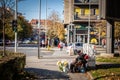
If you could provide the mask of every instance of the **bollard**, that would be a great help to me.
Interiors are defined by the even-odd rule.
[[[47,46],[47,49],[50,50],[50,46]]]

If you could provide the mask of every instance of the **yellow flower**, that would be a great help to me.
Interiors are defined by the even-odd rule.
[[[57,64],[58,66],[61,65],[61,61],[58,61]]]
[[[69,65],[68,64],[67,60],[66,62],[65,60],[63,64],[65,65],[63,66],[65,66]]]
[[[66,60],[60,60],[62,61],[58,61],[57,64],[60,70],[61,71],[65,71],[65,69],[68,65],[68,61]]]

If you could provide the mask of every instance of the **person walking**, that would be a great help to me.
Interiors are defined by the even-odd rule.
[[[42,47],[45,47],[45,43],[43,39],[42,42]]]
[[[106,39],[102,39],[102,47],[105,48],[106,46]]]
[[[62,51],[63,47],[63,42],[61,40],[59,44],[60,46],[60,51]]]

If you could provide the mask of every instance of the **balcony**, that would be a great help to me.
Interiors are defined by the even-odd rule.
[[[91,0],[89,4],[89,0],[75,0],[74,3],[74,5],[90,5],[88,4],[94,5],[98,5],[99,4],[99,0]]]
[[[82,20],[80,19],[85,20],[89,18],[89,15],[82,15],[84,16],[80,15],[78,16],[74,15],[74,19],[79,20],[79,19]],[[95,20],[97,20],[97,15],[94,15],[90,16],[90,19]]]
[[[89,3],[89,0],[74,0],[74,3]],[[99,3],[99,0],[90,0],[90,3]]]
[[[83,15],[75,16],[74,14],[74,21],[78,21],[85,22],[83,21],[88,22],[89,16],[90,15],[85,15],[81,16]],[[95,21],[100,19],[99,18],[98,15],[91,15],[90,18],[91,21]]]

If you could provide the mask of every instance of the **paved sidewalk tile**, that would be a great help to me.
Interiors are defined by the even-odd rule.
[[[53,55],[50,55],[46,57],[46,55],[44,58],[44,56],[39,59],[35,56],[27,56],[26,59],[26,70],[35,74],[40,78],[37,80],[89,80],[86,76],[86,74],[80,73],[67,73],[67,74],[63,72],[60,71],[57,65],[56,66],[57,61],[64,59],[67,59],[69,61],[73,60],[75,57],[76,56],[70,56],[64,51],[66,50],[61,51],[57,48],[54,48],[55,52],[54,51]]]

